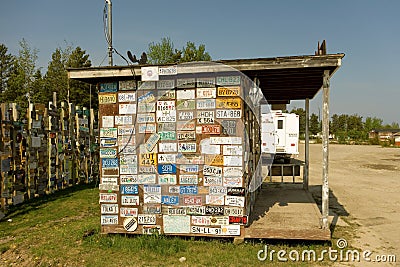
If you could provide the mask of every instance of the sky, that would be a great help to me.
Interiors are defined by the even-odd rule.
[[[363,117],[377,117],[383,119],[385,123],[400,122],[399,104],[400,100],[400,87],[398,82],[400,55],[399,49],[400,39],[400,1],[394,0],[337,0],[333,1],[309,0],[281,0],[277,1],[249,0],[209,0],[193,1],[187,0],[153,1],[112,0],[113,47],[123,55],[129,50],[138,55],[147,50],[149,42],[158,42],[164,37],[170,37],[176,48],[180,49],[189,41],[205,45],[206,49],[214,60],[225,59],[267,58],[274,57],[302,55],[313,55],[319,41],[326,40],[328,54],[345,53],[341,68],[331,78],[330,103],[330,114],[357,114]],[[52,54],[58,47],[79,46],[86,51],[93,66],[104,66],[108,65],[107,52],[107,44],[104,36],[103,19],[104,0],[18,0],[8,1],[0,0],[0,42],[8,48],[9,53],[17,55],[20,48],[19,42],[24,38],[31,48],[39,49],[37,65],[45,73]],[[322,106],[322,91],[310,102],[311,112],[317,114]],[[304,108],[304,101],[293,101],[288,108],[300,107]],[[114,64],[119,65],[127,64],[114,53]]]

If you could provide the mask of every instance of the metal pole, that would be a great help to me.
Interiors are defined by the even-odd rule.
[[[323,78],[323,109],[322,132],[322,136],[323,158],[323,162],[322,197],[322,225],[323,229],[328,229],[329,225],[328,226],[329,204],[329,189],[328,176],[329,154],[329,146],[328,148],[329,140],[329,89],[330,85],[329,74],[329,70],[325,70]]]
[[[106,0],[106,2],[108,6],[107,22],[108,30],[107,28],[108,40],[108,45],[109,65],[112,66],[113,66],[113,59],[112,54],[113,50],[112,45],[112,5],[111,0]]]
[[[309,182],[309,98],[306,98],[305,103],[305,158],[304,173],[303,188],[304,190],[308,190]]]

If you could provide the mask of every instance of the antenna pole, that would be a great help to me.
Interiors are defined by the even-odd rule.
[[[113,50],[112,45],[112,5],[111,0],[106,0],[106,2],[108,6],[107,22],[108,30],[107,28],[109,42],[108,45],[109,45],[108,47],[109,65],[112,66],[113,66],[113,59],[112,54]]]

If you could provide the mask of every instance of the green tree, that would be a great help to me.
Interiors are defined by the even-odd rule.
[[[180,60],[180,62],[184,62],[203,61],[211,61],[211,57],[208,52],[205,52],[205,45],[203,44],[199,45],[199,47],[196,47],[195,43],[188,41],[186,45],[187,46],[182,49],[182,56]]]
[[[7,87],[7,81],[9,78],[11,74],[14,63],[15,57],[12,55],[7,53],[8,49],[4,44],[0,44],[0,92],[6,91]]]
[[[97,89],[95,88],[90,89],[90,85],[79,81],[71,80],[69,82],[69,101],[75,103],[76,105],[88,107],[92,104],[92,108],[96,109],[98,108],[97,93]],[[66,68],[86,68],[91,67],[91,62],[88,55],[85,50],[83,50],[78,46],[68,55],[66,63]]]
[[[67,100],[68,85],[68,81],[66,67],[66,57],[65,53],[61,48],[57,48],[55,52],[53,52],[52,56],[52,60],[49,62],[46,74],[44,78],[45,82],[45,86],[43,94],[45,103],[52,99],[53,92],[57,92],[57,99],[61,101],[62,100]]]
[[[174,44],[173,43],[169,37],[165,37],[163,38],[162,38],[160,43],[157,43],[153,42],[148,45],[147,58],[148,56],[148,63],[153,64],[161,64],[159,65],[170,63],[178,63],[181,57],[181,51],[178,50],[174,48]]]
[[[161,39],[161,42],[157,43],[153,42],[149,44],[147,54],[148,59],[148,63],[153,64],[159,64],[159,65],[171,63],[177,63],[199,61],[210,61],[211,59],[209,53],[205,51],[205,45],[201,44],[197,48],[194,42],[187,42],[186,46],[181,49],[183,50],[175,49],[173,43],[169,37],[165,37]]]
[[[25,39],[22,39],[19,44],[20,44],[20,48],[19,53],[15,60],[13,65],[11,74],[7,82],[7,90],[3,94],[2,101],[7,102],[14,102],[21,105],[23,107],[28,107],[28,101],[32,95],[32,85],[35,80],[35,75],[38,70],[36,67],[36,63],[38,51],[37,49],[32,49],[28,44]]]
[[[319,131],[320,133],[320,125],[318,117],[316,114],[312,113],[310,117],[309,125],[309,129],[311,134],[316,135]]]

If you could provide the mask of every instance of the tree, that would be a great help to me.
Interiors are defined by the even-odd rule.
[[[11,74],[14,63],[15,57],[10,54],[7,53],[8,49],[4,44],[0,44],[0,92],[6,91],[7,87],[7,81],[9,78]]]
[[[97,109],[97,92],[96,88],[92,88],[90,95],[90,85],[79,81],[71,80],[69,82],[69,101],[77,104],[76,105],[88,107],[92,104],[92,108]],[[66,68],[84,68],[91,67],[91,62],[88,55],[85,50],[83,50],[78,46],[68,55],[66,63]]]
[[[57,92],[57,99],[61,101],[62,100],[67,100],[68,84],[68,80],[66,68],[66,57],[65,53],[61,48],[57,48],[55,52],[53,52],[52,56],[52,60],[49,62],[46,74],[44,78],[45,82],[45,86],[43,94],[45,102],[46,102],[52,99],[53,92]]]
[[[320,131],[320,125],[319,120],[317,115],[313,113],[312,115],[311,113],[310,120],[309,129],[311,133],[311,134],[315,135],[319,133]]]
[[[161,64],[159,65],[170,63],[178,63],[181,57],[181,51],[174,49],[174,45],[172,41],[171,41],[169,37],[163,38],[162,38],[160,43],[155,43],[153,42],[149,44],[147,53],[148,61],[151,64]]]
[[[210,61],[211,59],[210,55],[205,51],[205,45],[203,44],[199,45],[199,47],[196,47],[195,43],[188,41],[185,48],[184,46],[182,49],[183,50],[175,49],[173,43],[169,37],[162,38],[160,43],[155,43],[153,42],[149,44],[147,54],[149,64],[159,64],[159,65],[171,63],[177,63],[199,61]]]
[[[7,102],[14,102],[21,105],[23,107],[27,107],[28,101],[32,95],[32,85],[35,80],[35,75],[39,69],[36,69],[36,63],[38,51],[37,49],[31,49],[25,39],[19,42],[21,49],[20,47],[19,53],[15,60],[13,65],[11,74],[7,82],[7,89],[2,95],[2,101]]]
[[[182,56],[180,60],[180,62],[184,62],[203,61],[211,61],[211,57],[208,52],[205,52],[205,45],[203,44],[199,45],[198,49],[195,44],[195,43],[188,41],[186,45],[187,46],[183,48]]]

